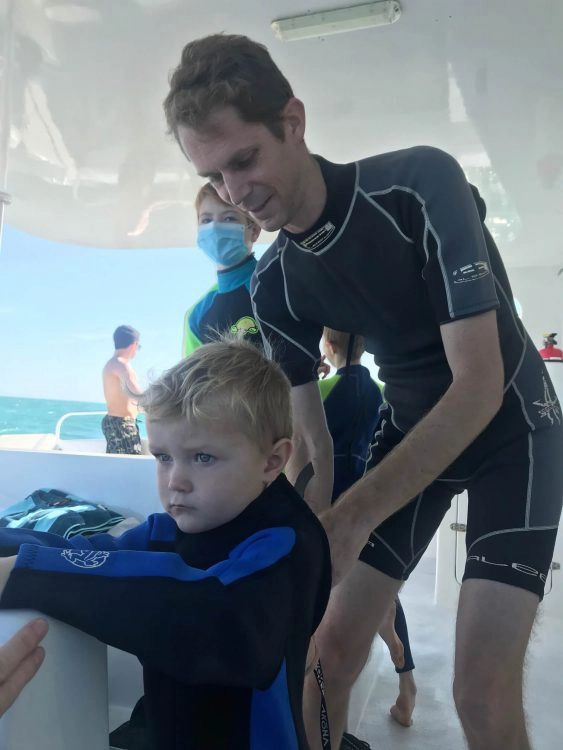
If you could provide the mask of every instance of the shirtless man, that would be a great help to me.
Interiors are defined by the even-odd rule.
[[[114,332],[113,336],[115,348],[114,354],[104,367],[102,374],[105,400],[109,411],[102,421],[102,429],[107,441],[106,453],[135,454],[142,454],[141,441],[137,421],[138,408],[136,402],[131,398],[130,393],[140,393],[141,389],[138,383],[136,374],[129,362],[140,348],[139,331],[128,325],[121,325]]]

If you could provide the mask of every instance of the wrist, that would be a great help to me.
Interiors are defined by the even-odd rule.
[[[14,568],[16,560],[16,556],[9,556],[11,557],[0,558],[0,597],[2,595],[11,573]]]

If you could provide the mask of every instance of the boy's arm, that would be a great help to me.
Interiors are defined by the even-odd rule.
[[[59,549],[105,550],[109,551],[122,550],[147,550],[150,539],[156,535],[160,541],[163,537],[172,541],[175,537],[176,524],[170,517],[164,514],[153,514],[145,522],[129,530],[117,537],[104,533],[88,536],[77,535],[68,540],[56,534],[13,528],[0,528],[0,558],[17,555],[21,546],[25,544]]]
[[[234,549],[227,559],[206,570],[189,567],[178,554],[163,552],[64,550],[32,545],[23,545],[0,598],[0,608],[32,608],[74,626],[109,644],[137,655],[144,664],[160,670],[188,684],[213,683],[266,688],[274,678],[282,665],[290,625],[294,619],[296,576],[311,577],[313,572],[295,571],[292,555],[296,539],[295,530],[288,528],[275,528],[258,532]],[[311,566],[321,568],[322,552],[313,550]],[[4,561],[9,571],[13,561]]]

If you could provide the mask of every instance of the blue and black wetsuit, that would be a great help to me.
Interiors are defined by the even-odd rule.
[[[2,609],[34,609],[76,627],[110,645],[137,655],[143,665],[147,718],[154,749],[185,750],[208,748],[239,750],[305,750],[307,746],[302,717],[302,692],[308,643],[323,616],[330,592],[330,559],[328,543],[319,521],[282,475],[234,520],[220,527],[197,534],[183,534],[169,515],[157,514],[117,539],[106,534],[65,540],[55,535],[9,529],[0,529],[0,556],[19,555],[0,601]]]
[[[243,332],[248,339],[261,347],[261,337],[255,320],[249,293],[250,280],[256,267],[256,258],[252,254],[236,266],[217,272],[217,283],[193,306],[185,314],[182,350],[182,356],[186,357],[200,345],[215,339],[218,333],[230,332]]]
[[[355,482],[364,475],[370,456],[370,446],[373,435],[380,418],[379,413],[383,401],[380,389],[371,377],[369,370],[363,366],[359,364],[339,368],[334,376],[318,381],[329,431],[333,440],[334,452],[334,482],[332,500],[333,502]],[[406,618],[398,596],[396,602],[395,630],[404,647],[404,665],[394,669],[398,673],[412,671],[415,667],[411,650]]]
[[[469,552],[464,576],[496,580],[533,591],[541,597],[554,548],[563,494],[563,430],[561,409],[544,364],[517,315],[510,286],[498,249],[485,225],[485,206],[476,189],[469,185],[457,161],[437,148],[417,147],[340,165],[318,158],[327,190],[327,202],[319,219],[307,232],[295,236],[283,230],[260,260],[251,287],[255,312],[269,354],[273,352],[295,386],[316,379],[322,326],[363,335],[385,382],[385,406],[381,427],[373,441],[371,466],[382,460],[442,397],[453,380],[439,329],[443,324],[496,309],[505,376],[504,402],[487,428],[436,481],[372,533],[360,559],[393,577],[405,581],[423,553],[456,493],[468,489],[469,513],[466,539]]]
[[[371,377],[369,370],[360,364],[339,368],[334,376],[318,381],[329,431],[333,440],[334,460],[334,480],[332,500],[336,500],[343,492],[364,475],[370,452],[370,445],[379,417],[379,410],[382,404],[381,390]]]

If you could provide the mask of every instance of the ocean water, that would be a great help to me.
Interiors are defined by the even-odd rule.
[[[60,417],[70,412],[85,412],[100,411],[105,413],[105,403],[10,397],[0,397],[0,434],[25,433],[53,433],[57,422]],[[70,417],[63,425],[61,435],[62,439],[102,438],[101,423],[104,414],[99,415]],[[146,437],[142,415],[140,421],[141,436]]]

